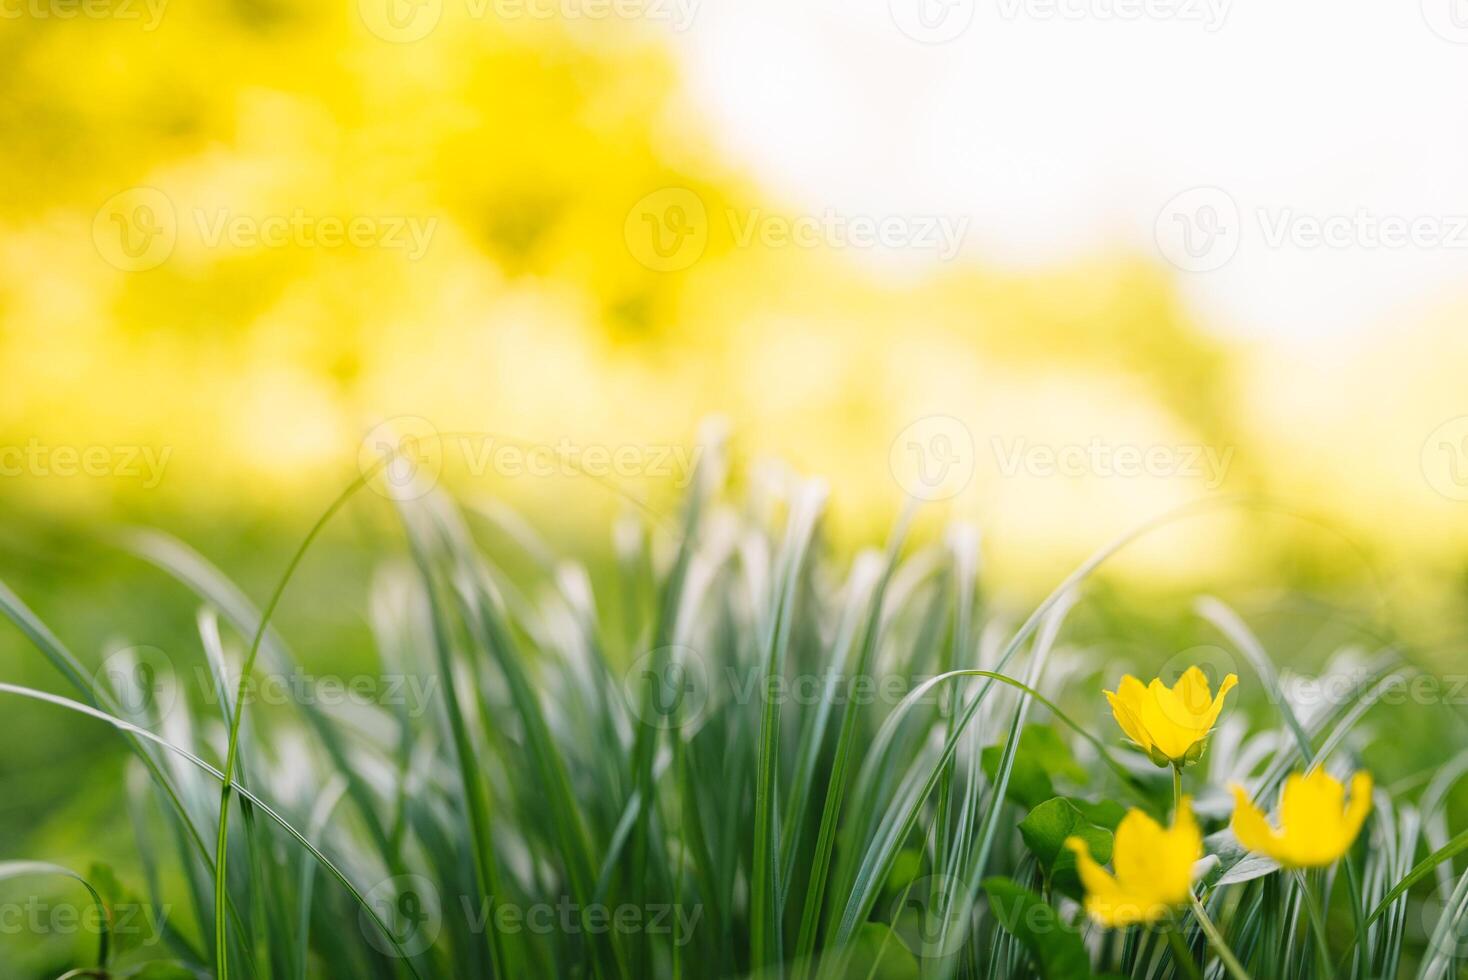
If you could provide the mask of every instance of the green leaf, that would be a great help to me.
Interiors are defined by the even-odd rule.
[[[1094,859],[1102,864],[1110,861],[1113,841],[1112,831],[1089,822],[1075,804],[1064,798],[1054,798],[1034,807],[1019,825],[1021,836],[1044,870],[1051,887],[1077,900],[1084,895],[1076,870],[1076,855],[1064,846],[1066,840],[1074,835],[1086,842]]]
[[[921,975],[918,960],[899,934],[886,924],[870,921],[861,927],[854,940],[853,950],[844,975],[851,980],[919,980]]]
[[[1114,832],[1126,813],[1126,808],[1119,803],[1109,800],[1102,800],[1095,803],[1070,796],[1069,802],[1077,808],[1089,823],[1107,830]]]
[[[988,896],[991,909],[1003,928],[1023,944],[1044,980],[1088,980],[1092,976],[1088,954],[1079,934],[1065,924],[1057,911],[1039,896],[1006,878],[995,877],[984,880],[983,886]]]
[[[1089,772],[1076,761],[1068,745],[1056,729],[1048,726],[1032,725],[1026,728],[1021,736],[1021,752],[1033,755],[1044,769],[1053,776],[1061,776],[1076,784],[1085,785],[1089,780]]]
[[[1032,808],[1056,795],[1051,777],[1059,776],[1082,785],[1088,780],[1088,773],[1077,763],[1065,742],[1053,728],[1041,725],[1030,725],[1022,731],[1007,791],[1008,798],[1021,806]],[[1004,744],[984,748],[981,758],[983,768],[990,781],[994,780],[1004,752]]]

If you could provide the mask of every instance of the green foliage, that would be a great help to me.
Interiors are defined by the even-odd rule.
[[[1046,980],[1087,980],[1091,975],[1089,957],[1079,934],[1064,923],[1058,911],[1041,897],[1006,878],[994,877],[985,880],[983,884],[992,911],[1000,925],[1023,944],[1031,957],[1038,972]]]
[[[1331,876],[1319,924],[1308,923],[1301,879],[1241,850],[1200,784],[1198,808],[1216,864],[1197,890],[1220,935],[1203,937],[1187,914],[1183,933],[1097,933],[1075,902],[1082,894],[1066,839],[1079,836],[1105,864],[1127,800],[1157,810],[1149,788],[1108,754],[1119,740],[1090,682],[1066,684],[1048,666],[1084,582],[1127,538],[1102,551],[995,645],[979,594],[976,536],[909,541],[901,524],[883,553],[840,567],[822,540],[823,492],[800,482],[772,490],[780,506],[736,507],[709,478],[697,480],[680,522],[625,527],[615,568],[595,575],[496,508],[461,510],[444,496],[397,502],[407,556],[386,554],[366,604],[379,672],[404,699],[330,706],[315,686],[283,703],[221,701],[253,648],[256,680],[305,674],[284,630],[198,553],[155,534],[128,543],[195,597],[197,644],[169,652],[155,697],[138,703],[76,653],[19,596],[0,585],[0,610],[70,687],[69,698],[0,680],[0,695],[112,725],[131,758],[124,795],[140,846],[141,874],[97,863],[83,881],[94,905],[169,908],[160,944],[72,942],[74,967],[151,980],[210,975],[226,961],[234,978],[578,977],[605,980],[760,976],[782,980],[942,980],[1190,975],[1181,955],[1215,978],[1221,943],[1258,977],[1319,975],[1328,962],[1361,978],[1451,967],[1451,934],[1468,914],[1468,889],[1447,873],[1468,846],[1449,832],[1448,800],[1468,761],[1443,767],[1427,786],[1379,794],[1369,841]],[[1238,711],[1188,778],[1209,786],[1244,777],[1257,798],[1269,798],[1288,773],[1315,762],[1354,767],[1376,713],[1370,691],[1401,668],[1395,652],[1341,656],[1348,696],[1250,732]],[[1268,680],[1264,695],[1281,690],[1257,644],[1229,614],[1208,608]],[[218,807],[230,727],[239,718],[230,823],[223,835]],[[1073,644],[1064,652],[1111,676],[1135,668]],[[890,682],[895,698],[855,699],[853,677]],[[59,866],[10,862],[0,877],[70,875]],[[1410,920],[1428,901],[1446,910],[1426,939]],[[278,580],[281,607],[312,600]],[[224,839],[228,875],[216,876],[215,835]],[[1071,748],[1084,742],[1102,764],[1080,764]]]
[[[1029,725],[1022,731],[1007,793],[1013,802],[1028,809],[1036,806],[1055,795],[1054,778],[1062,778],[1084,786],[1090,775],[1076,761],[1069,748],[1055,729],[1044,725]],[[983,751],[982,763],[986,775],[993,781],[1004,750],[1003,744],[986,747]]]
[[[1075,837],[1085,841],[1093,858],[1102,865],[1110,861],[1113,838],[1111,830],[1091,823],[1074,803],[1064,798],[1054,798],[1033,809],[1019,825],[1019,831],[1026,844],[1039,862],[1051,888],[1078,900],[1083,894],[1076,870],[1076,855],[1063,844],[1068,838]]]

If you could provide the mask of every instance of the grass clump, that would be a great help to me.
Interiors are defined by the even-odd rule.
[[[279,684],[302,674],[298,658],[270,621],[294,570],[321,527],[370,474],[327,510],[262,608],[189,547],[154,532],[132,537],[130,547],[198,595],[198,644],[189,661],[130,650],[91,670],[3,586],[0,608],[71,685],[66,697],[0,683],[2,696],[36,698],[112,725],[133,753],[123,797],[139,841],[140,890],[133,894],[104,867],[79,876],[100,914],[99,944],[73,949],[75,976],[300,978],[313,977],[859,978],[1460,976],[1468,881],[1453,870],[1468,836],[1451,832],[1447,809],[1468,754],[1380,773],[1365,828],[1327,865],[1296,871],[1243,847],[1230,829],[1232,781],[1255,801],[1271,802],[1294,773],[1360,770],[1368,717],[1407,709],[1380,701],[1413,672],[1400,648],[1338,650],[1310,699],[1291,692],[1248,625],[1217,599],[1197,607],[1222,644],[1210,683],[1237,667],[1239,691],[1174,758],[1127,743],[1100,695],[1132,667],[1066,635],[1093,572],[1147,526],[1102,549],[1016,626],[983,599],[977,534],[957,526],[932,543],[908,541],[905,516],[886,545],[838,568],[822,544],[823,487],[791,479],[737,504],[727,499],[712,451],[675,524],[629,521],[616,532],[616,574],[597,580],[498,507],[462,509],[444,494],[395,501],[407,546],[376,573],[368,606],[378,669],[347,684]],[[1200,830],[1190,887],[1140,916],[1097,915],[1098,869],[1114,860],[1120,881],[1141,821],[1157,836],[1187,795]],[[143,950],[115,928],[130,901],[162,921],[158,945]],[[0,865],[0,879],[72,871],[17,861]],[[1169,683],[1193,665],[1169,662],[1160,673]]]

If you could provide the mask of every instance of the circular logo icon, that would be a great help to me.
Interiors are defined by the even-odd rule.
[[[905,938],[914,939],[913,952],[919,957],[926,960],[947,958],[958,952],[968,938],[968,924],[972,911],[971,900],[963,880],[952,876],[936,874],[916,879],[898,891],[889,911],[889,921]]]
[[[436,486],[442,472],[443,454],[440,436],[436,428],[427,420],[417,416],[402,416],[384,422],[373,428],[359,445],[358,465],[370,488],[384,497],[396,500],[411,500],[424,496]]]
[[[1430,951],[1457,960],[1468,958],[1468,916],[1463,915],[1461,907],[1456,910],[1445,900],[1441,892],[1435,890],[1425,897],[1419,908],[1423,933],[1427,938],[1427,946]],[[1451,975],[1445,972],[1437,975],[1445,977]]]
[[[1446,498],[1458,501],[1468,501],[1468,416],[1461,416],[1443,423],[1427,438],[1421,449],[1421,466],[1424,477],[1432,488]]]
[[[1208,710],[1226,677],[1239,674],[1238,662],[1226,649],[1214,645],[1200,645],[1185,649],[1170,657],[1159,669],[1156,676],[1170,688],[1175,688],[1186,673],[1194,668],[1200,670],[1207,683],[1206,689],[1186,684],[1181,690],[1182,709],[1181,716],[1171,720],[1180,725],[1191,725],[1194,718]],[[1217,723],[1228,716],[1237,700],[1237,691],[1224,699]],[[1163,701],[1163,709],[1167,710],[1168,702]]]
[[[96,212],[92,228],[94,243],[101,257],[111,265],[123,271],[138,272],[156,268],[171,256],[177,241],[177,217],[172,201],[159,189],[148,187],[135,187],[121,192],[108,199]]]
[[[889,0],[889,8],[893,23],[908,37],[923,44],[940,44],[954,40],[967,31],[974,18],[976,7],[975,0]]]
[[[685,646],[673,645],[648,651],[635,660],[624,676],[623,687],[629,710],[645,724],[662,729],[676,729],[697,725],[709,707],[710,689],[708,670],[695,650]]]
[[[656,272],[672,272],[689,268],[700,259],[707,245],[709,230],[707,210],[701,198],[693,191],[683,188],[665,188],[643,196],[629,211],[624,223],[624,238],[631,254],[642,265]]]
[[[359,912],[359,924],[368,942],[385,955],[396,958],[416,956],[431,947],[437,938],[442,926],[442,908],[439,894],[434,884],[425,877],[410,874],[392,877],[377,884],[364,897],[368,905],[382,922],[379,926],[364,909]],[[391,935],[391,940],[384,932],[384,927]]]
[[[1241,222],[1238,207],[1230,194],[1218,187],[1205,186],[1189,189],[1174,196],[1159,211],[1154,228],[1156,243],[1165,259],[1179,269],[1189,272],[1204,272],[1216,270],[1229,262],[1237,252],[1241,238]]]
[[[421,40],[433,31],[440,21],[443,10],[443,0],[358,0],[359,15],[368,30],[380,39],[393,43],[409,43]]]
[[[963,422],[951,416],[928,416],[914,422],[903,429],[892,443],[889,454],[889,464],[896,482],[908,494],[921,500],[934,501],[952,498],[964,490],[972,480],[976,454],[972,434]]]
[[[1421,13],[1429,28],[1442,39],[1457,44],[1468,44],[1468,3],[1463,0],[1421,0]]]
[[[177,703],[179,690],[173,663],[161,649],[150,646],[135,646],[118,650],[107,656],[93,676],[94,688],[108,692],[125,718],[138,723],[144,723],[165,717]]]

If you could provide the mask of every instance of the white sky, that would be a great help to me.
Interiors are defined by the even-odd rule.
[[[1195,271],[1178,272],[1202,319],[1216,329],[1307,339],[1388,326],[1468,287],[1468,42],[1468,0],[839,0],[700,0],[687,30],[676,34],[691,92],[726,151],[750,168],[789,213],[968,216],[963,254],[991,263],[1034,264],[1119,248],[1175,258]],[[1337,245],[1313,245],[1301,217],[1336,218]],[[1405,244],[1374,244],[1380,219],[1401,220]],[[921,43],[904,33],[899,22],[922,35],[920,3],[942,43]],[[1176,194],[1199,185],[1223,189],[1181,198],[1179,214],[1163,209]],[[1194,257],[1179,251],[1190,223]],[[1205,239],[1203,222],[1220,233]]]

